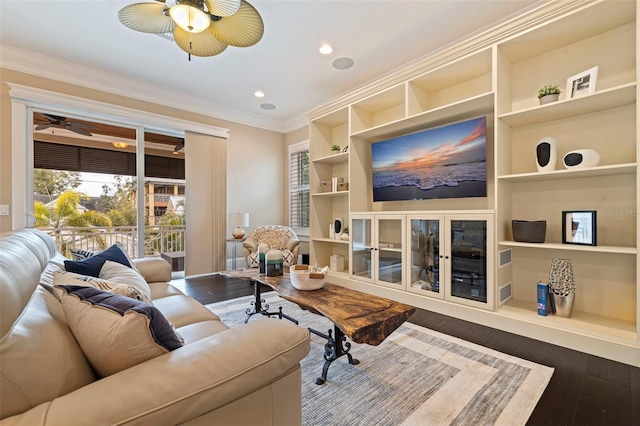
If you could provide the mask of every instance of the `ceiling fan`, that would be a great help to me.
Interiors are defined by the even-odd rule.
[[[179,137],[178,142],[174,148],[173,154],[178,154],[180,150],[182,150],[185,146],[185,142],[184,138],[180,138]]]
[[[204,57],[217,55],[225,50],[227,46],[246,47],[254,45],[262,38],[264,31],[264,26],[261,16],[254,7],[244,0],[159,0],[153,2],[137,3],[126,6],[118,12],[118,17],[122,24],[134,30],[146,33],[161,34],[172,34],[175,42],[183,50],[189,54],[189,61],[192,55]]]
[[[64,129],[86,136],[93,136],[89,129],[94,129],[97,127],[87,123],[78,122],[67,120],[66,117],[49,114],[41,114],[49,123],[41,124],[35,127],[35,130],[43,130],[51,127],[55,127]]]

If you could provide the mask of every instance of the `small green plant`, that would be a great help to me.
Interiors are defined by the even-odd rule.
[[[540,88],[538,92],[538,98],[541,98],[548,95],[558,94],[562,93],[558,85],[554,84],[555,85],[545,85]]]
[[[349,232],[349,228],[347,227],[345,227],[343,231],[343,234],[347,234],[348,236]]]
[[[334,144],[335,145],[331,145],[331,151],[338,151],[342,148],[338,145]]]

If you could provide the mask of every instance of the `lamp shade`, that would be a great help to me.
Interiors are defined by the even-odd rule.
[[[233,227],[245,227],[249,226],[249,213],[230,213],[229,216],[229,225]]]

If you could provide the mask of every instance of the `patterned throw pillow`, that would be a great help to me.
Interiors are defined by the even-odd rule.
[[[283,258],[283,266],[288,267],[293,265],[293,259],[294,257],[291,251],[287,249],[282,250]],[[248,258],[249,263],[248,267],[253,268],[258,267],[258,252],[251,252]]]
[[[248,267],[253,268],[258,267],[258,253],[256,252],[251,252],[248,258],[249,263]]]
[[[116,294],[132,298],[150,304],[152,303],[151,299],[142,291],[133,285],[120,283],[115,282],[99,278],[89,276],[85,276],[70,272],[65,271],[61,272],[53,271],[53,285],[69,285],[93,287]]]
[[[283,266],[286,267],[292,266],[294,264],[293,259],[293,254],[290,250],[286,249],[282,249],[283,259]]]
[[[183,346],[169,322],[155,306],[143,302],[90,287],[66,285],[57,285],[56,295],[60,301],[71,330],[94,370],[103,378]]]
[[[70,249],[71,254],[74,261],[78,261],[86,258],[94,256],[95,252],[87,250],[82,249],[78,249],[72,248],[74,249]]]

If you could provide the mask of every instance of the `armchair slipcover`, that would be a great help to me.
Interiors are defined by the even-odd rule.
[[[248,267],[258,267],[258,255],[257,251],[259,243],[265,243],[271,247],[277,248],[283,252],[283,265],[286,267],[297,264],[300,242],[295,232],[290,227],[279,225],[264,225],[253,230],[243,242],[243,247]]]

